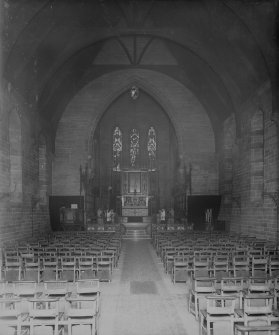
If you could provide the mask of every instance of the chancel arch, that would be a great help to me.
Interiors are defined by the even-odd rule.
[[[61,153],[65,157],[64,161],[60,159],[58,154],[54,162],[53,181],[54,193],[62,191],[68,193],[78,193],[79,187],[79,175],[75,172],[79,170],[80,164],[86,162],[91,141],[93,135],[98,123],[104,112],[117,97],[122,93],[126,92],[128,97],[130,93],[130,89],[136,81],[138,88],[150,93],[155,99],[164,109],[168,115],[174,127],[178,145],[178,150],[190,161],[196,161],[200,167],[198,172],[200,177],[205,172],[206,168],[201,166],[200,161],[207,152],[209,157],[215,158],[215,138],[209,118],[204,108],[191,92],[178,82],[164,75],[157,72],[146,70],[130,70],[128,71],[118,71],[101,77],[88,85],[76,95],[68,105],[59,123],[55,143],[55,151]],[[62,183],[59,174],[59,169],[63,170],[64,176],[64,180],[68,180],[70,183]],[[210,182],[204,187],[209,187],[216,190],[216,184]],[[211,170],[213,174],[217,173],[215,167],[211,164]],[[77,120],[75,115],[77,110],[79,110],[79,119]],[[144,79],[146,75],[150,76],[148,82]],[[171,88],[166,88],[165,82],[169,83]],[[201,183],[200,184],[197,188],[198,193]],[[70,126],[71,132],[67,131]],[[204,137],[199,135],[204,133]]]

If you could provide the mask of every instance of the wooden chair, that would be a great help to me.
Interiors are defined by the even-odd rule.
[[[4,280],[3,274],[4,266],[3,267],[4,263],[4,253],[2,248],[0,246],[0,281]]]
[[[64,256],[66,257],[61,257],[61,268],[60,273],[61,279],[74,282],[76,278],[77,264],[76,257],[72,256]]]
[[[66,296],[68,292],[68,283],[67,281],[63,281],[59,280],[61,281],[45,281],[44,284],[44,292],[46,296],[51,297],[66,297]]]
[[[248,326],[237,324],[235,326],[235,331],[236,329],[235,335],[248,334],[252,333],[254,334],[256,333],[263,334],[278,335],[279,333],[279,325],[277,324],[268,325]]]
[[[50,246],[50,245],[44,248],[44,255],[48,257],[50,256],[57,257],[58,257],[58,250],[56,246]]]
[[[113,252],[114,258],[114,267],[117,267],[118,265],[118,263],[120,255],[120,246],[117,244],[110,243],[109,247],[107,247],[107,249],[103,251],[103,253],[104,255],[106,251],[111,252]]]
[[[30,253],[32,254],[22,254],[21,256],[23,260],[23,277],[25,279],[23,280],[40,282],[40,259],[35,257],[34,254]]]
[[[20,298],[34,298],[38,292],[37,291],[37,283],[34,281],[17,281],[13,282],[13,289],[14,295]]]
[[[224,278],[229,277],[230,274],[229,269],[229,259],[228,255],[216,255],[213,260],[212,268],[213,274],[213,275],[216,279],[217,282],[220,283],[223,277]]]
[[[274,283],[273,291],[274,297],[274,309],[277,310],[278,310],[278,306],[279,294],[279,277],[276,277]]]
[[[206,296],[207,296],[216,292],[215,283],[216,282],[215,278],[204,277],[200,277],[198,278],[193,278],[192,281],[192,288],[190,291],[188,305],[188,310],[195,315],[195,318],[198,319],[199,311],[201,308],[202,310],[206,303]]]
[[[0,298],[4,298],[6,294],[6,282],[1,280],[0,283]]]
[[[232,262],[233,270],[233,276],[236,277],[246,277],[248,278],[250,274],[249,269],[249,260],[248,256],[243,255],[245,256],[239,255],[241,256],[233,256]]]
[[[58,319],[59,313],[58,308],[58,304],[59,298],[37,298],[28,300],[29,306],[30,328],[30,335],[34,335],[35,328],[41,329],[41,327],[45,327],[53,329],[53,335],[58,335]]]
[[[275,278],[273,277],[279,276],[279,255],[277,254],[273,255],[270,255],[269,258],[268,266],[269,272],[270,277]]]
[[[100,309],[100,293],[101,295],[100,287],[100,283],[98,279],[91,279],[87,280],[80,280],[76,281],[76,292],[79,297],[84,297],[88,296],[90,297],[94,297],[98,300],[96,300],[97,306],[97,313],[99,313]]]
[[[98,335],[98,329],[97,306],[97,297],[77,297],[75,298],[66,298],[66,310],[65,314],[67,319],[68,335],[76,334],[80,334],[82,330],[82,326],[87,326],[90,332],[90,335]]]
[[[195,255],[193,261],[193,273],[194,277],[197,277],[198,275],[206,277],[207,276],[211,276],[211,272],[210,261],[210,257],[206,255],[207,256],[201,255],[203,256],[199,256]]]
[[[228,335],[234,335],[234,318],[235,302],[236,298],[232,296],[221,296],[217,295],[213,296],[206,296],[206,310],[200,310],[200,334],[207,335],[212,335],[210,334],[218,335],[222,335],[225,333]]]
[[[248,281],[248,293],[266,293],[266,294],[271,292],[271,280],[267,277],[250,277]]]
[[[251,265],[252,275],[253,277],[258,276],[258,277],[261,276],[265,277],[267,275],[268,267],[268,258],[264,256],[260,255],[258,256],[253,256],[251,260]]]
[[[274,320],[273,311],[273,296],[268,294],[247,294],[244,299],[243,321],[245,326],[249,326],[253,325],[253,323],[257,322],[256,326],[263,325],[271,325],[272,320]]]
[[[6,254],[5,257],[4,273],[5,279],[6,281],[11,282],[17,280],[21,280],[22,274],[22,261],[21,257],[17,255],[13,256],[13,255]]]
[[[96,277],[97,270],[96,263],[97,263],[96,260],[94,262],[94,257],[90,256],[81,256],[77,259],[78,267],[77,265],[78,274],[78,278],[81,279],[92,279]]]
[[[98,257],[97,262],[98,271],[97,272],[97,276],[100,281],[106,281],[110,282],[112,277],[112,269],[113,261],[111,256],[104,256],[102,255]]]
[[[244,279],[241,277],[229,277],[225,278],[222,278],[221,283],[220,289],[221,291],[221,295],[228,296],[233,296],[236,298],[235,303],[235,307],[238,308],[242,309],[243,307],[243,297],[245,288]]]
[[[17,335],[21,335],[21,304],[21,300],[18,298],[0,298],[0,324],[1,328],[4,327],[13,328]]]
[[[45,255],[42,262],[42,280],[45,281],[49,281],[58,280],[58,260],[56,256],[52,255],[53,254],[47,255],[45,253]]]
[[[165,252],[164,255],[163,262],[166,273],[172,273],[173,266],[174,262],[174,258],[177,254],[177,253],[175,249],[176,248],[172,248],[172,249]]]
[[[176,283],[177,281],[182,282],[186,282],[187,280],[190,276],[192,270],[190,258],[187,256],[181,255],[174,257],[174,260],[172,272],[172,279],[173,283]]]
[[[104,250],[102,250],[101,255],[104,256],[109,256],[111,258],[112,262],[112,267],[115,267],[116,265],[116,254],[115,250],[107,248]]]

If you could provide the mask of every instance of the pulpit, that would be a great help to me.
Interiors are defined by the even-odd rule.
[[[83,215],[83,210],[76,208],[69,208],[61,207],[60,210],[60,224],[63,230],[82,230],[83,228],[83,224],[84,220]]]

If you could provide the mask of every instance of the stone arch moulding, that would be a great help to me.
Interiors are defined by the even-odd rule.
[[[182,149],[182,138],[178,136],[179,134],[177,122],[171,112],[171,103],[166,97],[162,97],[159,91],[152,85],[147,83],[138,77],[132,77],[124,86],[109,96],[107,96],[107,100],[103,105],[98,114],[97,118],[93,121],[91,121],[91,126],[87,136],[88,140],[87,145],[87,152],[91,146],[91,143],[93,139],[94,133],[99,122],[102,116],[113,102],[122,94],[129,91],[132,86],[138,87],[139,91],[143,90],[153,98],[162,108],[167,115],[174,128],[177,139],[179,153]]]

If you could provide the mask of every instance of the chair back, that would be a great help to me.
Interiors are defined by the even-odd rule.
[[[76,288],[77,294],[95,294],[100,292],[100,286],[99,279],[88,279],[86,280],[77,280],[76,283]]]

